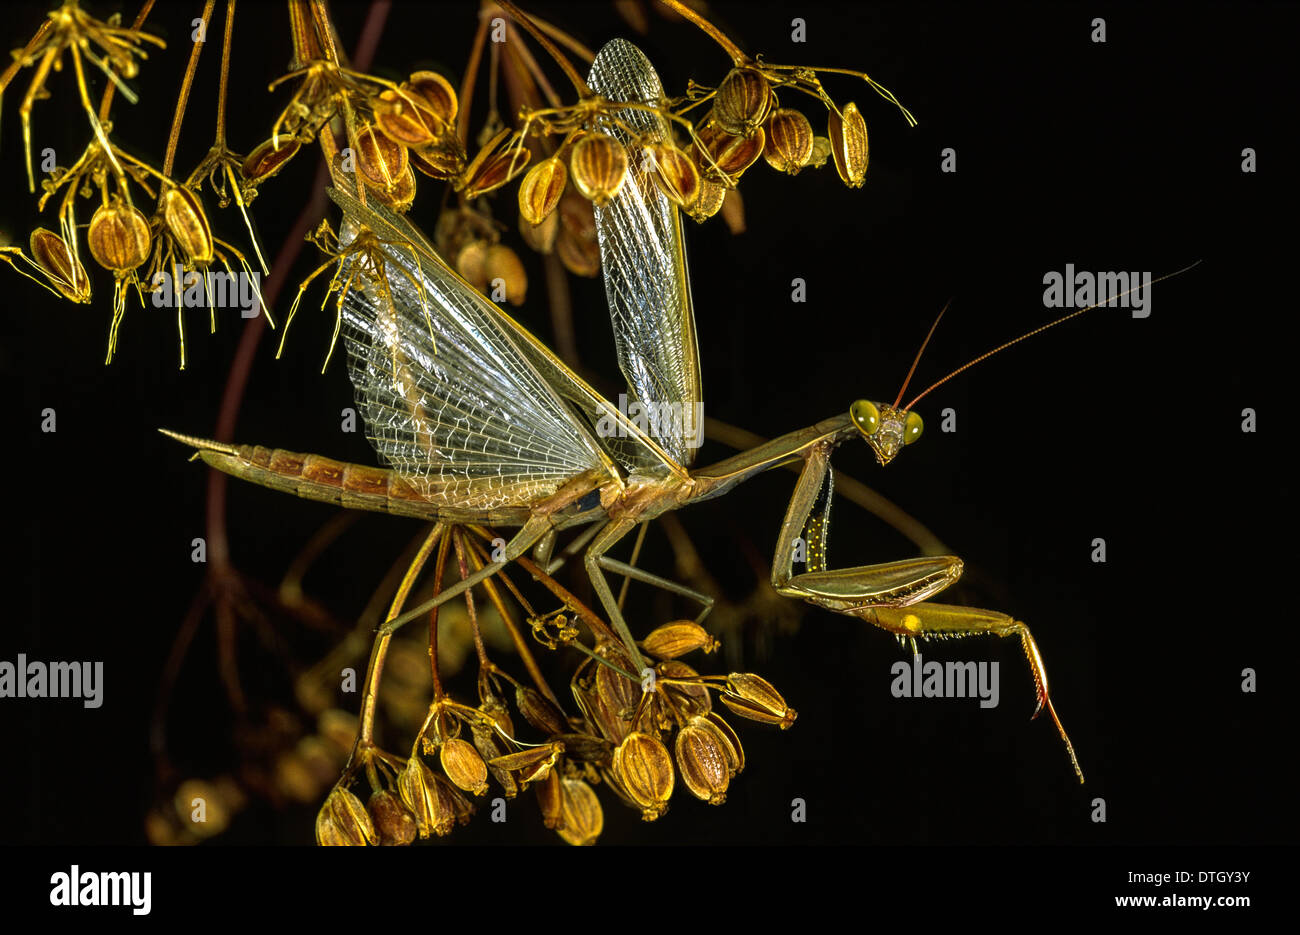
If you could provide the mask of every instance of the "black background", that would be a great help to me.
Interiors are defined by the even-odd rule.
[[[745,662],[771,679],[801,714],[792,731],[740,725],[750,765],[718,810],[683,797],[653,826],[607,799],[604,843],[1257,843],[1295,840],[1289,747],[1292,607],[1294,488],[1280,441],[1291,431],[1293,107],[1297,8],[1287,5],[714,4],[717,24],[770,61],[861,67],[892,89],[921,121],[917,129],[852,78],[827,81],[834,98],[859,102],[872,132],[867,186],[847,191],[830,168],[789,179],[758,164],[742,180],[749,231],[733,237],[719,218],[688,232],[708,414],[771,437],[841,412],[859,396],[890,402],[934,314],[955,299],[915,377],[920,388],[984,350],[1044,322],[1042,275],[1051,269],[1193,271],[1155,287],[1150,319],[1101,309],[973,369],[923,401],[928,435],[883,471],[860,444],[841,448],[834,463],[919,517],[967,561],[970,579],[945,598],[1003,610],[1031,623],[1089,783],[1078,786],[1050,722],[1031,722],[1033,688],[1017,644],[987,639],[925,646],[927,658],[1000,661],[1001,706],[892,699],[889,666],[903,656],[892,638],[857,621],[808,608],[798,633],[770,636],[771,655]],[[147,729],[163,659],[202,576],[188,544],[204,532],[205,472],[155,428],[209,434],[243,322],[229,318],[209,337],[200,312],[189,319],[189,369],[178,373],[172,317],[129,307],[116,362],[102,366],[111,282],[95,272],[95,304],[73,307],[6,272],[0,332],[7,537],[0,657],[105,661],[106,704],[91,712],[70,701],[5,700],[7,843],[142,843],[144,813],[156,796]],[[330,320],[309,302],[283,361],[262,341],[236,439],[371,463],[363,438],[337,430],[351,392],[341,360],[319,376]],[[733,598],[753,585],[737,541],[769,556],[794,478],[779,471],[682,515],[701,552]],[[291,54],[283,7],[243,2],[236,21],[231,141],[242,152],[263,138],[287,92],[265,93]],[[232,483],[228,523],[236,566],[273,583],[330,509],[268,491]],[[193,646],[170,723],[177,761],[203,776],[229,767],[232,717],[220,691],[210,619]],[[139,105],[116,104],[114,139],[159,163],[198,4],[164,4],[149,25],[170,42],[142,68]],[[425,65],[460,74],[474,27],[473,3],[397,6],[371,70],[394,77]],[[355,614],[417,527],[392,517],[365,516],[307,584],[342,619]],[[693,28],[654,17],[642,45],[670,89],[721,80],[728,59]],[[23,177],[17,106],[30,71],[5,96],[0,136],[0,226],[19,243],[39,221]],[[913,546],[855,505],[839,503],[831,543],[836,567],[911,556]],[[268,254],[280,246],[317,169],[312,153],[268,185],[253,210]],[[88,134],[66,70],[34,113],[34,146],[79,153]],[[583,365],[612,385],[618,379],[599,280],[574,287]],[[313,810],[250,809],[218,843],[309,843]],[[208,147],[219,46],[214,41],[201,66],[178,164],[188,170]],[[529,6],[592,46],[630,31],[605,3]],[[498,826],[481,815],[447,842],[556,842],[529,805]],[[534,283],[520,319],[549,340],[540,265],[510,232]],[[6,7],[9,46],[22,45],[49,4]],[[354,45],[365,6],[334,4],[344,45]],[[411,217],[431,229],[440,193],[424,181]],[[225,239],[247,243],[237,216],[205,200]],[[631,603],[634,631],[660,623],[648,598]],[[652,532],[643,565],[671,569],[663,540]],[[807,44],[790,44],[791,17],[807,19]],[[793,277],[807,280],[808,304],[788,301]],[[791,798],[808,801],[808,823],[789,821]],[[42,408],[58,411],[58,433],[39,432]],[[1242,408],[1258,410],[1259,432],[1240,432]],[[1245,666],[1259,671],[1259,693],[1239,690]],[[958,172],[938,171],[943,147],[957,149]],[[1107,539],[1107,564],[1089,560],[1094,536]],[[1245,146],[1258,151],[1259,172],[1240,172]],[[958,433],[938,430],[944,407],[956,409]],[[1090,42],[1092,18],[1106,18],[1107,43]],[[1093,797],[1106,798],[1108,822],[1090,821]],[[790,101],[820,122],[815,101]],[[319,260],[309,248],[293,281]],[[710,443],[700,464],[729,454]],[[273,672],[250,680],[273,693]]]

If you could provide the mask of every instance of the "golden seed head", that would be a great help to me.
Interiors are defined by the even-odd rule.
[[[186,187],[168,186],[163,194],[161,212],[166,226],[190,265],[196,267],[207,266],[214,258],[214,244],[209,223],[198,196]]]
[[[558,733],[553,736],[553,740],[564,745],[565,755],[568,760],[587,763],[606,768],[611,764],[614,745],[608,740],[585,733]]]
[[[674,659],[687,653],[699,650],[710,653],[716,650],[720,644],[698,623],[688,620],[682,620],[663,625],[652,631],[640,645],[645,651],[660,659]]]
[[[523,171],[530,161],[532,154],[528,148],[520,144],[517,138],[511,137],[499,151],[493,152],[490,145],[478,154],[470,165],[463,170],[453,187],[457,191],[463,191],[466,199],[472,199],[505,185]]]
[[[842,109],[843,118],[833,110],[829,113],[829,136],[831,148],[837,171],[843,181],[851,188],[858,188],[863,185],[868,163],[869,148],[866,123],[854,103],[850,102]]]
[[[663,684],[662,689],[671,699],[677,709],[688,715],[708,713],[712,707],[711,696],[704,685],[697,682],[693,684]],[[656,667],[661,679],[680,679],[685,680],[698,679],[698,672],[681,660],[668,660],[661,663]]]
[[[415,817],[397,795],[387,790],[379,790],[372,794],[367,804],[367,808],[378,836],[378,843],[387,846],[401,846],[411,844],[417,836],[418,830]]]
[[[519,793],[519,783],[512,772],[494,765],[494,761],[508,753],[504,741],[496,732],[489,727],[475,723],[472,727],[472,734],[475,747],[486,762],[491,775],[502,788],[507,799],[513,798]]]
[[[624,725],[614,736],[619,740],[630,725],[630,720],[642,695],[640,684],[632,681],[607,666],[599,665],[596,672],[596,694],[599,703],[604,710],[608,719],[612,719]],[[633,667],[624,654],[615,652],[608,652],[606,657],[625,671],[633,671]]]
[[[554,155],[532,167],[524,177],[518,192],[518,200],[520,215],[533,225],[538,225],[552,214],[558,205],[568,180],[568,171],[563,161]]]
[[[557,255],[567,270],[575,275],[591,278],[596,276],[600,269],[600,249],[595,226],[594,215],[591,203],[575,192],[571,192],[562,197],[559,210],[560,228],[555,247]]]
[[[710,722],[698,716],[693,718],[678,732],[675,742],[675,757],[685,786],[696,797],[713,805],[723,804],[732,773],[731,760],[724,741]]]
[[[687,210],[691,217],[701,223],[714,215],[721,209],[727,190],[720,183],[707,179],[701,178],[699,197]]]
[[[752,68],[738,67],[729,73],[717,90],[713,107],[714,118],[724,131],[735,136],[746,138],[753,136],[767,119],[773,104],[773,94],[769,83],[763,75]]]
[[[62,237],[44,228],[37,228],[32,232],[29,243],[33,261],[40,267],[52,284],[65,298],[78,303],[88,303],[92,294],[87,272]]]
[[[427,176],[440,181],[446,181],[456,178],[465,169],[465,152],[457,136],[449,135],[432,144],[409,150],[410,165]]]
[[[563,743],[553,742],[542,746],[530,748],[495,758],[489,761],[489,765],[505,770],[519,773],[519,783],[526,784],[544,779],[553,768],[564,750]]]
[[[302,144],[293,138],[280,138],[278,150],[273,139],[266,140],[251,151],[244,161],[241,171],[245,182],[254,186],[278,173],[298,152]]]
[[[813,155],[814,138],[811,124],[806,116],[798,110],[782,108],[773,112],[766,126],[767,142],[763,152],[764,158],[773,168],[791,175],[796,175],[809,161]]]
[[[413,202],[416,191],[416,180],[412,168],[408,165],[403,175],[393,187],[384,189],[367,185],[370,195],[391,209],[398,212],[405,212]]]
[[[697,134],[703,149],[697,144],[695,150],[700,171],[706,180],[721,181],[724,176],[735,181],[759,158],[765,148],[765,133],[759,126],[750,137],[741,137],[726,132],[716,120],[710,120]]]
[[[134,270],[147,260],[151,241],[148,221],[139,209],[118,200],[98,207],[90,222],[87,238],[91,253],[97,263],[106,269],[119,274]]]
[[[418,756],[412,756],[397,780],[398,793],[404,805],[413,815],[419,836],[426,839],[431,833],[444,835],[451,830],[450,825],[442,826],[447,817],[441,807],[436,776]]]
[[[440,836],[448,834],[456,824],[466,825],[474,813],[474,808],[470,801],[446,778],[436,773],[433,775],[437,797],[437,817],[434,824],[434,833]]]
[[[415,147],[432,143],[446,132],[447,126],[431,109],[421,95],[412,91],[408,85],[400,91],[385,89],[374,102],[374,115],[376,126],[391,140],[404,146]]]
[[[561,781],[562,804],[561,823],[558,832],[563,840],[572,845],[581,846],[594,844],[603,830],[603,812],[597,795],[588,783],[581,779],[564,777]]]
[[[732,727],[716,712],[711,711],[702,715],[694,722],[704,728],[711,728],[723,743],[728,756],[728,764],[731,774],[735,775],[743,772],[745,765],[745,756],[743,747],[739,738]]]
[[[667,197],[680,207],[688,210],[700,196],[701,181],[698,169],[686,153],[669,142],[653,142],[645,148],[646,159],[651,160],[650,175],[657,186]]]
[[[628,166],[627,152],[622,143],[611,135],[601,132],[589,132],[581,137],[574,145],[571,156],[572,175],[577,190],[596,206],[601,206],[617,195],[626,178]]]
[[[535,728],[548,736],[564,733],[570,729],[567,719],[557,705],[539,692],[527,686],[520,685],[516,690],[516,704],[524,719]]]
[[[486,291],[487,284],[486,267],[486,258],[491,244],[481,240],[471,240],[464,245],[456,255],[455,266],[457,271],[476,289],[481,292]]]
[[[440,74],[430,71],[417,71],[410,76],[410,80],[402,86],[404,91],[420,96],[430,112],[440,120],[447,132],[451,129],[458,113],[458,98],[455,90],[449,81]]]
[[[536,793],[543,820],[544,827],[554,830],[559,829],[563,824],[563,797],[562,782],[559,770],[551,770],[544,779],[538,782],[535,786]]]
[[[670,754],[659,738],[649,733],[635,731],[628,734],[615,750],[613,760],[613,770],[627,794],[641,808],[643,820],[653,821],[665,813],[674,787],[675,777]]]
[[[560,217],[559,212],[551,212],[541,223],[535,225],[528,222],[521,212],[519,219],[519,231],[522,238],[527,245],[536,252],[543,254],[551,254],[554,250],[558,235],[560,231]]]
[[[458,738],[445,741],[441,746],[440,755],[441,765],[448,778],[459,788],[475,795],[484,795],[487,790],[487,766],[477,750],[471,743]]]
[[[749,673],[730,673],[728,677],[728,687],[721,695],[722,702],[737,715],[764,723],[780,725],[781,729],[789,728],[797,717],[797,712],[787,706],[782,696],[769,682],[757,675]]]
[[[355,165],[358,176],[368,187],[377,191],[390,190],[399,185],[408,168],[409,156],[407,147],[377,131],[375,126],[367,124],[358,129],[356,140]]]
[[[359,799],[347,789],[336,787],[329,796],[318,814],[316,824],[316,839],[320,846],[363,846],[377,842],[375,830],[369,814]]]
[[[489,287],[498,279],[503,280],[506,300],[511,304],[517,306],[524,304],[527,290],[527,275],[521,260],[511,248],[500,244],[495,244],[488,249],[484,261],[484,276]]]

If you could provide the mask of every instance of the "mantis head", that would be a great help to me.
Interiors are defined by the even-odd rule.
[[[851,421],[869,445],[882,466],[888,464],[904,446],[912,444],[922,435],[923,421],[918,413],[893,406],[881,405],[868,400],[857,400],[851,405],[849,413]]]

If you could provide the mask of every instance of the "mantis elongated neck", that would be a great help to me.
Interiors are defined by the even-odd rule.
[[[837,446],[845,440],[859,434],[849,416],[844,413],[784,435],[722,461],[692,471],[691,476],[696,484],[693,502],[720,496],[747,480],[764,472],[806,458],[811,450],[822,445]]]

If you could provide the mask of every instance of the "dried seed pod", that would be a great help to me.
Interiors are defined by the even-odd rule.
[[[613,769],[626,792],[641,809],[643,821],[653,821],[666,812],[674,786],[675,778],[671,756],[662,742],[654,735],[637,731],[628,734],[615,750],[613,760]]]
[[[359,799],[349,791],[341,787],[335,787],[318,814],[316,824],[316,838],[319,846],[363,846],[374,843],[377,839],[374,827],[369,814]]]
[[[813,140],[813,146],[812,153],[807,164],[814,168],[819,168],[823,167],[831,155],[831,142],[827,137],[819,136],[815,136]]]
[[[713,111],[714,118],[725,132],[743,138],[752,137],[766,121],[773,105],[773,92],[767,79],[755,69],[744,67],[737,67],[730,72],[718,88],[714,98]]]
[[[560,158],[554,156],[540,162],[528,171],[520,185],[518,196],[520,215],[533,225],[537,225],[550,216],[558,205],[568,180],[568,171]]]
[[[453,187],[457,191],[463,191],[467,199],[472,199],[507,184],[527,166],[532,154],[521,142],[517,135],[505,140],[505,130],[485,146],[459,176]]]
[[[552,212],[539,224],[535,225],[530,223],[520,213],[519,220],[519,231],[522,238],[527,245],[536,252],[543,254],[550,254],[554,249],[560,229],[560,219],[559,212]]]
[[[446,128],[451,128],[458,113],[458,101],[456,91],[449,81],[440,74],[430,71],[418,71],[411,74],[409,82],[403,85],[403,90],[421,96],[431,112],[440,119]]]
[[[413,202],[416,190],[416,182],[414,173],[409,164],[401,178],[393,187],[385,189],[368,187],[370,195],[394,211],[403,212],[407,210]]]
[[[483,795],[487,790],[487,766],[473,744],[461,739],[449,739],[442,744],[440,752],[440,762],[448,778],[459,788],[475,795]]]
[[[194,267],[204,267],[211,263],[214,257],[214,243],[209,223],[198,196],[186,187],[168,186],[163,193],[161,211],[165,225],[190,265]]]
[[[711,697],[708,690],[702,683],[693,684],[664,684],[663,689],[680,711],[688,715],[703,714],[709,712],[712,707]],[[681,660],[668,660],[661,663],[656,667],[660,678],[671,679],[698,679],[698,672]]]
[[[508,247],[500,244],[495,244],[488,249],[484,260],[483,273],[489,287],[500,279],[504,285],[506,301],[516,306],[522,305],[525,300],[527,289],[527,276],[522,263],[516,253]]]
[[[490,773],[502,788],[507,799],[515,797],[519,791],[519,783],[512,772],[493,765],[493,761],[505,755],[507,751],[504,741],[495,731],[488,727],[476,723],[472,728],[472,734],[475,747],[486,762]]]
[[[811,123],[803,113],[795,109],[783,108],[773,112],[766,125],[766,143],[763,153],[764,158],[773,168],[791,175],[796,175],[809,161],[813,153],[814,139]]]
[[[488,281],[486,271],[486,260],[491,244],[481,240],[474,240],[465,244],[456,255],[455,266],[458,273],[472,286],[480,292],[485,292]]]
[[[601,132],[591,132],[582,136],[574,145],[570,159],[574,184],[578,191],[596,206],[602,206],[618,193],[626,178],[628,166],[627,152],[622,143],[611,135]]]
[[[243,179],[249,186],[255,186],[277,174],[298,152],[302,144],[295,139],[281,138],[277,149],[275,140],[267,140],[255,147],[244,160],[241,169]]]
[[[857,188],[863,185],[868,162],[869,149],[866,124],[855,103],[851,102],[844,107],[842,117],[833,110],[829,113],[829,136],[832,154],[838,173],[845,184],[852,188]]]
[[[698,169],[685,152],[670,143],[656,141],[645,148],[646,157],[652,162],[649,168],[651,178],[662,192],[679,207],[689,209],[700,196],[701,182]]]
[[[433,828],[434,833],[439,836],[449,834],[456,824],[466,825],[474,813],[473,805],[449,780],[438,774],[432,773],[435,785],[437,815]]]
[[[697,134],[703,149],[697,144],[696,151],[701,173],[706,180],[720,181],[724,176],[736,181],[761,155],[765,146],[765,134],[760,126],[750,137],[740,137],[728,133],[715,121],[710,121]]]
[[[598,797],[589,784],[580,779],[563,778],[561,782],[562,798],[561,827],[557,830],[563,840],[572,845],[581,846],[594,844],[603,830],[603,813]]]
[[[540,810],[542,814],[544,827],[554,830],[561,828],[563,824],[563,793],[561,776],[558,770],[551,770],[544,779],[537,783],[535,787]]]
[[[505,770],[517,771],[521,774],[520,781],[525,784],[545,778],[548,772],[553,768],[564,748],[559,742],[545,745],[501,756],[489,761],[489,765]]]
[[[585,733],[556,733],[552,739],[564,745],[566,758],[570,760],[584,762],[603,767],[607,767],[611,764],[614,745],[608,740]]]
[[[441,806],[435,775],[418,756],[412,756],[398,777],[397,784],[398,793],[403,803],[412,814],[420,837],[425,838],[432,834],[445,835],[451,828],[441,826],[448,818]]]
[[[673,659],[696,650],[703,650],[706,654],[715,651],[720,644],[698,623],[688,620],[682,620],[663,625],[652,631],[640,645],[647,652],[660,659]]]
[[[689,215],[701,223],[714,215],[721,209],[727,190],[720,183],[701,178],[699,198],[686,210]]]
[[[613,716],[628,724],[642,695],[640,685],[617,673],[607,666],[600,665],[596,672],[596,694],[603,705]],[[613,663],[626,671],[632,671],[632,665],[622,653],[607,652],[607,656]]]
[[[91,295],[91,287],[86,271],[69,246],[60,236],[44,228],[37,228],[32,232],[29,242],[32,258],[58,292],[71,301],[79,303],[89,303]]]
[[[415,817],[396,795],[387,790],[379,790],[372,794],[367,804],[367,808],[378,836],[378,844],[386,846],[402,846],[411,844],[417,836],[418,830]]]
[[[559,211],[561,228],[556,241],[556,252],[565,268],[575,275],[594,278],[600,271],[600,249],[595,226],[594,214],[591,203],[575,192],[571,192],[562,197]]]
[[[555,703],[534,689],[521,685],[516,688],[516,704],[524,719],[536,729],[548,735],[561,734],[569,730],[569,724],[563,713]]]
[[[716,732],[719,738],[725,742],[725,748],[728,754],[729,768],[733,775],[743,772],[745,765],[745,755],[740,739],[731,726],[717,712],[709,712],[701,716],[700,726],[710,725]]]
[[[408,147],[422,146],[433,142],[446,132],[447,126],[432,110],[422,96],[405,86],[400,93],[390,88],[381,92],[373,107],[375,122],[381,132],[395,142]]]
[[[100,206],[93,215],[89,225],[87,240],[92,255],[99,265],[116,273],[123,273],[136,269],[148,259],[151,238],[148,221],[141,211],[119,200]]]
[[[392,190],[400,184],[408,168],[409,158],[407,147],[378,132],[375,126],[367,124],[358,129],[356,139],[355,164],[357,175],[370,188],[376,191]]]
[[[771,684],[759,676],[749,673],[730,673],[728,677],[728,688],[721,695],[722,702],[737,715],[764,723],[776,724],[787,730],[797,718],[797,712],[787,706],[784,699]]]
[[[726,743],[708,721],[698,716],[693,718],[678,732],[675,742],[675,757],[685,786],[696,797],[713,805],[723,804],[732,772]]]
[[[458,137],[452,135],[443,138],[435,143],[418,148],[412,148],[409,152],[409,160],[412,167],[429,177],[443,182],[456,178],[465,169],[465,153]]]

